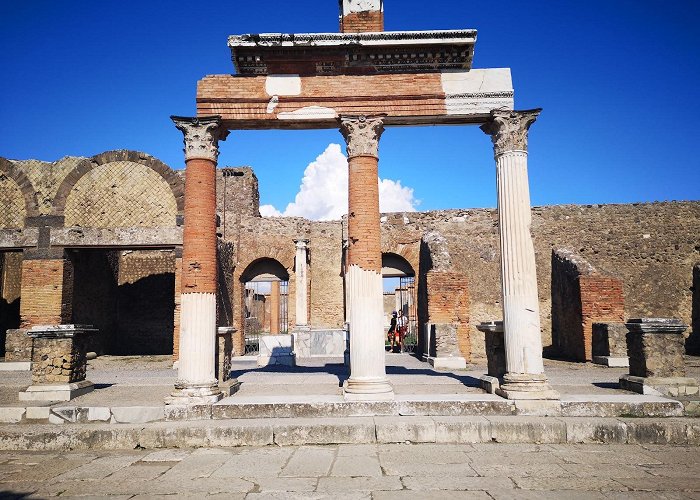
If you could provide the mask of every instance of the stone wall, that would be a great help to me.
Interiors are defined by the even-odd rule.
[[[553,249],[551,264],[551,311],[552,345],[554,353],[567,359],[579,361],[592,361],[592,352],[593,336],[592,325],[596,322],[615,322],[620,323],[624,321],[624,299],[622,293],[622,282],[617,279],[601,275],[586,261],[569,250],[563,249]]]
[[[700,262],[693,267],[692,290],[692,310],[690,327],[690,334],[686,343],[686,349],[689,354],[700,355]]]

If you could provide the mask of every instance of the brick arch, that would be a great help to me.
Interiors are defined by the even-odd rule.
[[[13,181],[18,187],[23,197],[25,213],[25,217],[34,217],[39,215],[39,208],[37,194],[35,189],[29,177],[12,162],[5,158],[0,157],[0,173],[6,176]],[[20,227],[24,227],[24,222],[23,220]]]
[[[381,249],[382,255],[389,254],[393,254],[398,256],[405,260],[412,268],[415,276],[418,276],[420,256],[420,240],[414,242],[398,243],[391,245],[384,244]]]
[[[82,161],[65,177],[58,189],[53,201],[53,208],[52,215],[63,215],[68,197],[71,191],[84,175],[96,168],[107,163],[124,161],[136,163],[151,169],[164,179],[170,188],[175,199],[178,216],[182,216],[184,212],[184,180],[173,170],[164,163],[154,157],[142,152],[126,150],[115,150],[104,152]]]
[[[296,250],[293,244],[290,244],[290,249],[288,250],[274,247],[268,247],[262,254],[256,255],[238,264],[236,269],[239,269],[239,278],[245,275],[246,271],[257,262],[267,259],[273,260],[279,263],[289,272],[293,271],[294,265],[294,261]]]
[[[259,275],[260,274],[252,274],[255,269],[277,276],[282,281],[289,281],[289,273],[283,264],[276,259],[266,257],[262,257],[254,260],[245,267],[241,273],[239,278],[241,282],[247,282]]]

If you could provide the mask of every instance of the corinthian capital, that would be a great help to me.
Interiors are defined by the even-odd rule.
[[[536,119],[542,109],[539,108],[535,109],[522,111],[506,110],[491,110],[491,119],[480,127],[482,131],[491,136],[492,141],[494,145],[494,151],[496,156],[513,150],[527,151],[528,131],[530,126]]]
[[[184,135],[184,150],[186,160],[195,159],[208,159],[216,163],[219,154],[218,145],[219,140],[224,141],[229,131],[221,127],[221,123],[220,116],[197,117],[190,117],[170,116],[175,125]]]
[[[378,158],[378,141],[384,130],[383,121],[383,115],[379,116],[341,116],[340,121],[340,130],[347,144],[347,152],[348,158],[356,156],[373,156]]]

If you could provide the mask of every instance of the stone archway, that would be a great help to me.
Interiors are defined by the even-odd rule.
[[[247,354],[252,355],[259,353],[259,339],[262,334],[285,334],[289,332],[289,274],[286,268],[276,259],[264,257],[255,260],[248,265],[240,275],[240,317],[239,322],[241,334],[238,342],[240,354]]]
[[[393,310],[399,312],[408,319],[407,329],[404,339],[402,352],[413,353],[417,351],[419,334],[417,308],[416,272],[410,263],[399,254],[385,251],[382,255],[383,300],[385,321],[385,328],[388,328]]]

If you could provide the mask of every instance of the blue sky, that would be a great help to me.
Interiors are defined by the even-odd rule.
[[[532,204],[609,203],[700,198],[700,156],[696,153],[700,132],[697,84],[700,80],[700,1],[622,0],[443,1],[385,0],[386,30],[472,28],[479,30],[473,68],[511,67],[517,109],[545,108],[530,134],[530,177]],[[33,158],[52,161],[67,155],[89,156],[106,150],[126,148],[148,152],[175,168],[183,168],[181,135],[167,117],[195,113],[195,84],[203,75],[234,72],[226,42],[229,33],[337,31],[337,2],[333,0],[298,0],[294,2],[195,2],[131,0],[72,1],[4,0],[0,4],[0,156],[16,159]],[[495,206],[495,176],[490,139],[475,127],[442,127],[388,128],[380,142],[380,176],[413,188],[420,210]],[[251,165],[261,181],[261,202],[282,209],[295,199],[305,168],[332,144],[343,142],[338,131],[233,131],[221,148],[220,165]]]

